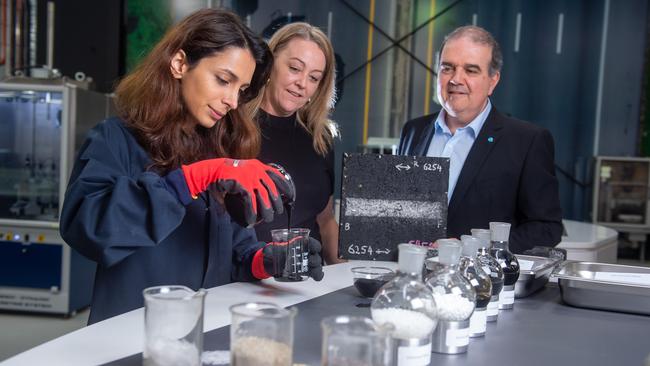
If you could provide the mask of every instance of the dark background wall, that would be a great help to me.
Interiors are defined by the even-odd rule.
[[[598,155],[639,156],[644,138],[640,131],[645,110],[643,86],[647,39],[648,0],[460,0],[435,1],[436,13],[447,10],[434,21],[432,46],[436,51],[444,35],[457,26],[470,24],[473,20],[493,33],[503,48],[504,66],[500,83],[492,99],[495,106],[503,112],[548,128],[554,135],[563,209],[565,218],[589,220],[593,156]],[[239,11],[255,31],[261,32],[277,18],[289,15],[300,17],[330,33],[333,44],[343,66],[338,75],[343,93],[332,116],[341,127],[342,139],[338,147],[338,155],[345,151],[358,151],[363,142],[363,131],[367,49],[369,24],[361,17],[369,18],[370,0],[276,1],[233,0],[229,1],[196,1],[196,7],[226,5]],[[115,0],[56,0],[55,66],[69,76],[80,70],[95,79],[98,90],[110,92],[115,81],[125,72],[126,31],[128,23],[127,2]],[[425,77],[428,72],[414,60],[409,67],[410,88],[402,102],[408,104],[402,121],[391,114],[392,72],[400,51],[394,49],[377,58],[372,64],[368,127],[370,137],[398,137],[388,126],[422,115],[427,104],[431,112],[440,108],[433,100],[425,101]],[[396,39],[398,26],[396,2],[389,0],[375,0],[375,19],[376,25]],[[421,59],[425,59],[429,40],[426,26],[402,43]],[[409,2],[413,29],[429,18],[431,0],[414,0]],[[392,44],[376,30],[373,39],[373,56]],[[518,49],[515,51],[516,21],[518,12],[521,17]],[[558,24],[561,13],[563,18],[561,47],[558,53]],[[37,63],[44,63],[44,52],[39,48]],[[435,96],[434,86],[428,93]],[[158,1],[162,3],[174,3],[170,0]],[[45,1],[38,1],[41,9]]]
[[[98,90],[105,92],[112,91],[114,83],[124,71],[124,31],[124,1],[98,0],[89,1],[79,0],[55,0],[55,9],[54,67],[59,69],[63,75],[72,77],[76,72],[80,71],[93,78]],[[45,64],[44,47],[40,47],[38,52],[39,58],[38,64]],[[39,24],[45,25],[44,11],[40,11]],[[46,10],[46,1],[39,1],[39,9]],[[46,27],[41,26],[39,31],[44,32]]]

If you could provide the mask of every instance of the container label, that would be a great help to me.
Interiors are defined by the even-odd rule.
[[[490,301],[488,304],[486,314],[488,316],[494,316],[498,315],[499,311],[498,307],[499,305],[499,300],[494,300],[496,301]]]
[[[607,281],[623,283],[642,285],[650,285],[650,273],[636,273],[614,272],[597,272],[593,275],[595,280]]]
[[[508,305],[510,304],[514,304],[515,294],[515,290],[505,290],[505,289],[501,292],[500,297],[500,304]]]
[[[519,259],[518,258],[519,267],[520,265],[520,270],[532,270],[532,269],[534,265],[534,261]]]
[[[487,310],[483,310],[477,311],[475,310],[470,319],[470,334],[478,334],[486,332]]]
[[[451,329],[446,330],[445,343],[447,347],[458,347],[467,346],[469,343],[469,337],[470,329],[468,326],[467,328]]]
[[[398,347],[398,366],[424,366],[430,364],[432,349],[432,343],[428,343],[420,346]]]

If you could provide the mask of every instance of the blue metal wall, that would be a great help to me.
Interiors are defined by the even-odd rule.
[[[471,24],[473,20],[493,33],[501,45],[504,53],[504,69],[493,99],[494,105],[503,112],[548,128],[554,136],[564,218],[590,221],[591,186],[593,155],[635,156],[637,152],[641,88],[648,8],[648,0],[463,0],[434,21],[433,46],[436,51],[444,35],[457,26]],[[306,20],[327,30],[328,12],[332,12],[332,42],[345,63],[345,74],[364,64],[368,45],[368,23],[349,9],[351,5],[368,19],[371,0],[348,1],[331,0],[314,2],[284,1],[262,2],[253,17],[252,29],[261,30],[275,12],[304,15]],[[345,79],[343,97],[337,105],[333,118],[340,124],[342,136],[339,152],[357,151],[363,139],[365,83],[365,68]],[[391,93],[389,52],[373,62],[369,111],[369,136],[397,137],[376,135],[386,130],[386,93]],[[411,82],[406,119],[423,115],[425,108],[425,69],[414,61],[411,68]],[[390,19],[395,8],[388,0],[375,0],[375,20],[380,27],[393,36]],[[423,60],[428,45],[427,26],[402,43]],[[432,0],[413,0],[413,29],[428,17]],[[390,42],[375,30],[373,40],[373,56],[389,46]],[[451,0],[435,1],[436,14],[455,2]],[[515,45],[518,12],[521,16],[518,50]],[[432,112],[439,107],[431,100],[429,107]],[[559,23],[562,17],[561,37]],[[558,51],[558,37],[561,43]]]

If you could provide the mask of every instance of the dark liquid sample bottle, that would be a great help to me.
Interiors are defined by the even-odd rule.
[[[503,270],[504,276],[504,285],[499,302],[499,310],[510,309],[514,308],[514,299],[515,285],[519,277],[520,269],[519,263],[515,255],[509,251],[509,247],[508,243],[511,224],[508,223],[498,222],[490,222],[491,240],[490,254],[495,258]]]
[[[492,285],[492,291],[490,301],[487,308],[487,322],[493,322],[498,320],[500,292],[502,292],[504,281],[504,273],[499,264],[493,256],[491,256],[489,252],[491,236],[490,230],[484,229],[472,229],[471,232],[473,237],[479,239],[479,246],[477,255],[477,259],[483,269],[490,277]]]
[[[487,307],[491,299],[492,293],[492,283],[489,274],[484,271],[477,257],[480,245],[480,240],[468,235],[460,236],[463,244],[462,256],[460,263],[460,272],[471,284],[476,292],[476,299],[475,301],[476,307],[470,318],[470,337],[477,337],[484,336],[486,331],[487,313]]]

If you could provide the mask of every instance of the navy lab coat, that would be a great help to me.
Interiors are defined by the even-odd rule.
[[[110,118],[93,128],[79,153],[70,178],[60,219],[60,231],[65,242],[88,258],[98,263],[89,320],[90,324],[143,306],[142,290],[150,286],[165,285],[184,285],[194,289],[214,287],[236,281],[252,281],[251,264],[255,252],[264,245],[256,240],[254,230],[244,228],[233,222],[223,206],[205,192],[186,206],[173,194],[159,175],[146,169],[152,161],[120,118]]]

